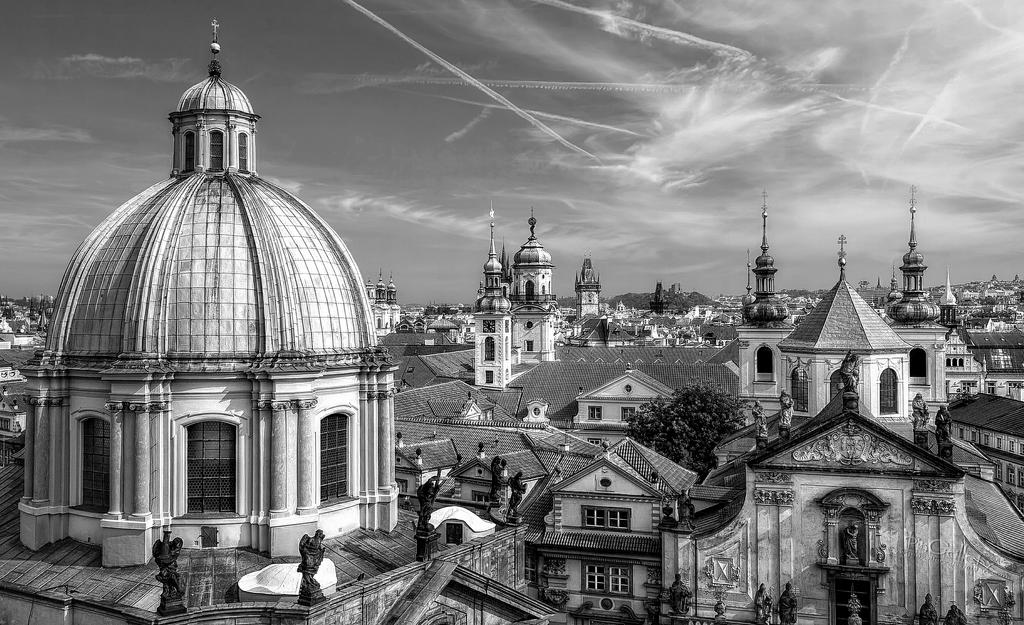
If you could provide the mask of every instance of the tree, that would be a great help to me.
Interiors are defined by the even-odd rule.
[[[702,382],[677,389],[670,398],[657,398],[645,404],[631,417],[627,417],[627,435],[641,443],[651,447],[673,461],[697,473],[701,480],[717,465],[714,450],[721,440],[744,425],[742,405],[739,399],[713,386]]]

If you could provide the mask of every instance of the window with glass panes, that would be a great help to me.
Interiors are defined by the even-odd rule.
[[[349,493],[347,480],[348,442],[347,417],[343,415],[331,415],[321,420],[321,502],[326,502],[347,497]]]
[[[621,419],[624,421],[634,418],[636,414],[636,407],[621,407]]]
[[[248,171],[248,135],[243,133],[238,136],[239,171]]]
[[[81,506],[105,512],[109,509],[109,469],[110,427],[108,422],[98,418],[91,418],[82,422],[82,495]]]
[[[583,518],[585,527],[619,530],[630,530],[630,509],[622,508],[583,507]]]
[[[798,411],[807,411],[808,407],[808,379],[806,371],[799,369],[794,369],[791,374],[791,395],[793,402],[793,408]]]
[[[617,594],[629,594],[631,586],[631,571],[628,565],[585,564],[584,591]]]
[[[588,420],[602,420],[602,406],[588,406]]]
[[[224,162],[224,136],[222,132],[218,131],[211,131],[209,136],[210,140],[210,169],[213,171],[219,171],[223,170]]]
[[[213,512],[234,513],[236,509],[236,429],[232,424],[216,421],[205,421],[187,427],[187,513],[206,513]]]
[[[899,412],[898,403],[898,388],[897,390],[898,379],[896,373],[891,369],[887,368],[881,373],[879,381],[879,405],[881,414],[894,414]]]
[[[195,166],[195,134],[192,132],[186,132],[184,136],[184,163],[183,172],[190,172],[194,170]]]

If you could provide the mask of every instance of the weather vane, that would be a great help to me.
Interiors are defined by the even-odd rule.
[[[217,20],[213,19],[211,22],[213,33],[213,38],[212,40],[215,44],[218,40],[218,34],[219,24]]]
[[[838,245],[839,243],[840,249],[838,255],[840,259],[845,259],[846,255],[845,248],[845,244],[848,240],[845,234],[841,234],[837,240]]]
[[[916,212],[916,190],[917,192],[916,186],[912,185],[910,189],[910,200],[909,202],[910,206],[910,210],[912,214]]]

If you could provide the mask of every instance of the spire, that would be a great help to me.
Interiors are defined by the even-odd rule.
[[[769,247],[767,240],[767,192],[763,189],[761,210],[762,222],[762,242],[761,246],[762,254],[755,259],[753,271],[755,278],[754,300],[744,305],[743,313],[745,321],[757,325],[771,325],[784,322],[789,315],[788,307],[778,299],[774,290],[774,276],[778,270],[774,266],[774,258],[768,253]]]
[[[211,54],[211,60],[208,67],[209,74],[210,76],[219,77],[221,74],[221,65],[215,56],[222,50],[218,41],[219,22],[214,18],[211,22],[212,32],[212,37],[210,46]]]
[[[838,264],[840,271],[840,281],[844,281],[846,279],[845,274],[845,267],[847,263],[846,258],[847,254],[845,250],[845,244],[848,240],[844,233],[840,235],[837,241],[840,247],[838,254]]]
[[[943,295],[939,300],[939,304],[943,306],[948,306],[950,305],[954,306],[957,304],[957,300],[952,290],[950,278],[949,268],[947,265],[945,291]]]
[[[762,239],[761,250],[766,253],[769,248],[766,235],[767,209],[767,194],[766,189],[763,189],[762,196],[763,201],[762,204],[762,218],[763,222],[762,227]]]
[[[902,257],[903,263],[900,268],[903,275],[903,291],[901,299],[889,307],[887,314],[896,324],[913,325],[933,322],[938,319],[941,312],[936,304],[928,299],[923,284],[924,274],[927,268],[923,254],[918,249],[915,218],[917,210],[916,187],[911,185],[909,202],[910,222],[910,234],[908,244],[909,249]]]
[[[537,221],[534,215],[534,209],[535,208],[531,207],[531,216],[528,221],[530,228],[530,239],[535,239],[535,228]]]
[[[747,296],[750,296],[751,288],[751,283],[750,279],[752,266],[750,259],[750,251],[748,247],[747,252],[747,260],[746,264],[747,274],[746,279],[747,277],[746,288]]]
[[[916,250],[917,244],[915,226],[916,202],[916,186],[910,186],[910,198],[909,202],[911,219],[910,224],[910,238],[908,244],[911,251]]]

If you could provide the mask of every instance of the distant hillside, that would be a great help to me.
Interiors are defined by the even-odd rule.
[[[685,292],[671,293],[667,291],[663,291],[667,311],[691,309],[695,306],[712,304],[713,300],[702,293],[696,292]],[[651,301],[654,297],[654,293],[627,293],[625,294],[612,296],[606,299],[610,304],[615,305],[621,300],[627,308],[648,309]]]

